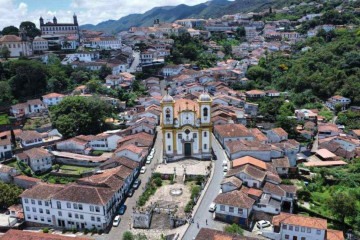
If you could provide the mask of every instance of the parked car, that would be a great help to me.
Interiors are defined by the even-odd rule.
[[[141,174],[144,174],[146,172],[146,168],[147,167],[143,166],[140,171]]]
[[[223,171],[226,172],[228,171],[228,166],[227,165],[223,167]]]
[[[114,218],[113,222],[113,226],[115,227],[119,226],[119,225],[121,221],[121,219],[119,215],[118,215]]]
[[[134,193],[135,189],[134,188],[130,188],[127,194],[128,197],[132,197]]]
[[[214,212],[216,209],[216,204],[213,202],[212,202],[209,207],[209,211],[212,212]]]
[[[139,185],[140,187],[141,181],[140,179],[136,179],[133,184],[133,188],[136,189],[138,189]]]
[[[257,222],[256,226],[260,229],[265,228],[271,226],[271,223],[269,221],[263,220],[261,220]]]
[[[118,211],[118,214],[123,215],[125,212],[127,208],[127,207],[125,204],[121,206]]]
[[[227,160],[223,160],[223,166],[227,166],[228,162]]]
[[[150,164],[151,163],[151,159],[148,158],[146,161],[146,164]]]

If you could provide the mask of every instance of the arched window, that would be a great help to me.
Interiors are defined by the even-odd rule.
[[[206,117],[208,116],[208,109],[206,106],[203,110],[203,116]]]
[[[168,107],[166,110],[166,118],[169,119],[170,117],[170,110]]]
[[[170,139],[171,138],[171,134],[169,133],[167,133],[167,138]]]

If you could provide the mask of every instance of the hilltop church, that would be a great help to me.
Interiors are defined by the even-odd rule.
[[[211,159],[211,134],[212,130],[211,113],[212,98],[206,93],[202,93],[197,101],[193,101],[188,99],[181,99],[175,100],[168,94],[164,96],[161,102],[162,114],[161,123],[163,134],[163,149],[164,159],[168,162],[189,158],[202,159]]]

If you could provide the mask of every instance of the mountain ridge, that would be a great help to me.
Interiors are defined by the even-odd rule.
[[[185,18],[216,18],[228,14],[232,14],[240,12],[251,11],[258,9],[262,9],[271,4],[278,4],[276,0],[237,0],[233,1],[223,0],[212,0],[192,6],[184,4],[180,4],[176,6],[161,6],[155,7],[143,13],[136,13],[125,16],[117,20],[107,20],[95,25],[87,24],[80,26],[81,29],[102,31],[114,33],[127,30],[131,27],[147,26],[151,26],[155,18],[158,19],[162,22],[171,22]]]

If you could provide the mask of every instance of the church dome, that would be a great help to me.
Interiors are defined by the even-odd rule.
[[[167,94],[163,97],[162,102],[173,102],[174,101],[173,97],[172,97],[168,94]]]
[[[199,100],[202,101],[211,101],[211,98],[209,94],[205,92],[203,93],[199,96]]]

